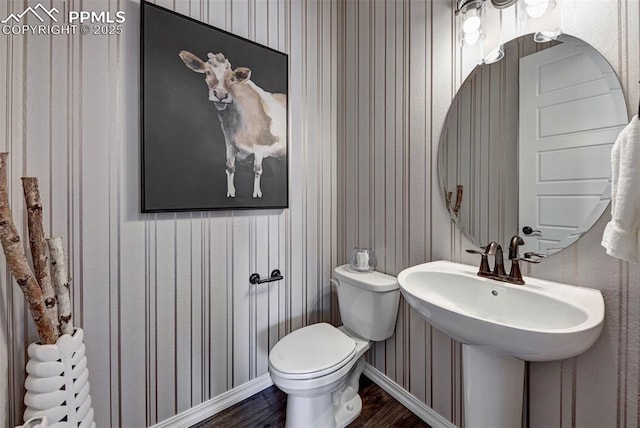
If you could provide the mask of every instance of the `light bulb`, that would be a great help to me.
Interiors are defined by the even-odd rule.
[[[455,12],[460,15],[461,20],[460,29],[462,41],[467,45],[473,45],[484,39],[483,22],[483,15],[484,2],[487,0],[458,0],[458,4],[462,3],[462,7]]]
[[[476,32],[466,33],[464,35],[464,41],[467,45],[471,46],[477,43],[479,40],[481,36],[481,32],[479,31],[474,31]]]
[[[478,32],[481,25],[481,21],[480,17],[475,9],[468,11],[465,15],[463,25],[463,33],[469,33]]]

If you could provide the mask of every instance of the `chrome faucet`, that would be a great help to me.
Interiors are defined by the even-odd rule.
[[[508,255],[511,262],[511,268],[509,274],[507,275],[504,268],[504,264],[502,247],[495,241],[490,242],[484,249],[484,252],[473,250],[466,250],[468,253],[481,255],[481,264],[478,272],[478,276],[486,277],[500,281],[505,282],[522,285],[525,283],[521,273],[519,261],[531,263],[540,263],[546,255],[533,252],[529,252],[525,253],[524,257],[519,257],[519,246],[524,245],[524,241],[519,235],[515,235],[511,238]],[[494,255],[494,267],[492,271],[489,267],[488,260],[488,255]]]

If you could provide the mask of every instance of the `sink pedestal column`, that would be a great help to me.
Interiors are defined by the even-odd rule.
[[[462,348],[463,364],[463,379],[465,419],[465,426],[469,428],[491,427],[500,428],[506,428],[521,427],[524,383],[524,361],[515,358],[501,353],[492,348],[463,344]]]

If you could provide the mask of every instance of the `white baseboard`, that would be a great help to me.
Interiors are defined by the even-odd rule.
[[[201,422],[257,393],[273,385],[270,375],[267,373],[261,376],[217,396],[207,401],[152,426],[151,428],[186,428]],[[366,362],[363,372],[366,376],[424,421],[435,428],[457,428],[452,423],[437,413],[431,408],[420,401],[384,374]]]
[[[217,396],[211,399],[152,426],[151,428],[186,428],[203,421],[257,393],[273,385],[270,375],[267,373]]]
[[[368,363],[365,363],[363,374],[389,394],[417,416],[431,426],[435,428],[456,428],[456,426],[440,415],[427,405],[421,402],[407,391],[384,374]]]

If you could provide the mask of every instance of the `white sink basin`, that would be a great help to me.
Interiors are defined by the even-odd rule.
[[[402,271],[398,276],[401,291],[411,306],[429,322],[450,336],[466,344],[490,347],[502,353],[527,361],[543,361],[563,359],[578,355],[592,346],[601,333],[604,317],[604,303],[601,291],[526,277],[524,285],[514,285],[476,276],[477,267],[443,261],[436,261],[415,266]]]

